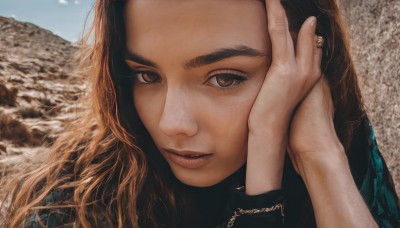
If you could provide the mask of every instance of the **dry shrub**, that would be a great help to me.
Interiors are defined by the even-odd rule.
[[[1,84],[0,85],[0,105],[8,105],[14,107],[16,106],[16,99],[18,91],[16,88],[8,89],[7,88],[5,85]]]
[[[40,108],[45,112],[45,114],[49,115],[50,116],[55,116],[60,114],[62,110],[62,107],[57,105],[57,103],[55,103],[49,99],[47,98],[40,98],[39,101],[41,104]]]
[[[39,110],[34,107],[23,107],[19,109],[17,113],[19,115],[23,118],[36,118],[43,117],[43,113]]]
[[[40,139],[36,138],[31,132],[29,128],[23,123],[18,120],[14,119],[11,115],[2,113],[0,113],[0,138],[2,139],[9,140],[13,143],[19,146],[24,146],[28,145],[33,146],[37,146],[41,144]]]
[[[21,98],[28,102],[31,102],[32,101],[32,97],[31,97],[27,95],[22,95]]]
[[[70,76],[66,73],[64,72],[60,72],[62,73],[59,73],[59,78],[62,79],[68,79],[69,77]]]
[[[26,144],[30,141],[31,135],[29,131],[27,126],[21,122],[15,119],[10,115],[6,114],[0,114],[0,138],[8,140],[10,140],[14,143],[20,146],[22,146]]]
[[[33,67],[32,66],[32,65],[21,64],[19,63],[13,62],[8,65],[10,66],[17,70],[21,72],[25,75],[27,75],[31,72]]]
[[[0,155],[4,155],[2,154],[6,155],[7,154],[7,150],[6,146],[1,143],[0,144]]]
[[[56,138],[54,137],[50,137],[47,133],[36,128],[33,128],[31,132],[31,133],[33,137],[36,141],[37,144],[44,145],[44,142],[46,145],[44,146],[49,147],[55,142]]]

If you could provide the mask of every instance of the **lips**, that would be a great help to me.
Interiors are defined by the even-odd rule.
[[[208,160],[211,156],[213,154],[209,153],[204,153],[195,151],[183,150],[165,149],[163,150],[167,152],[167,159],[177,165],[183,168],[192,169],[198,168],[206,164]]]
[[[189,158],[197,158],[211,155],[211,153],[206,153],[198,152],[187,150],[182,150],[180,151],[172,149],[165,149],[165,151],[181,156]]]

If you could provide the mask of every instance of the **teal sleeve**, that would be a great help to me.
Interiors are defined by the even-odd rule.
[[[368,120],[369,132],[370,130],[369,139],[370,150],[369,153],[369,162],[366,174],[361,185],[360,191],[379,227],[390,228],[400,228],[399,201],[395,190],[392,178],[390,174],[383,158],[378,148],[374,132],[370,123]]]
[[[65,208],[60,207],[60,208],[49,209],[45,209],[39,210],[37,214],[36,213],[32,213],[26,218],[24,226],[26,228],[33,228],[46,227],[50,228],[63,227],[76,227],[75,221],[76,219],[75,215],[75,211],[71,208]],[[71,192],[57,189],[53,191],[44,199],[43,206],[53,206],[61,204],[72,197]],[[107,228],[111,227],[107,220],[102,211],[99,211],[95,213],[99,221],[99,225],[93,225],[90,227],[96,227]]]
[[[37,214],[33,213],[30,214],[25,221],[25,226],[23,227],[30,228],[35,228],[42,227],[41,224],[45,227],[53,228],[51,227],[61,227],[59,226],[68,227],[73,227],[73,215],[71,211],[67,210],[54,209],[52,210],[45,210],[41,211]],[[53,205],[62,199],[64,193],[60,190],[55,190],[46,197],[44,201],[44,205]]]

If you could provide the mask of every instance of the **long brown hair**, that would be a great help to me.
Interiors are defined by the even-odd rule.
[[[4,217],[3,227],[22,227],[28,216],[48,210],[58,210],[69,213],[76,226],[85,227],[101,226],[104,222],[120,227],[159,227],[158,214],[161,213],[172,219],[167,224],[176,224],[177,214],[182,199],[176,198],[172,186],[174,180],[168,166],[158,153],[148,133],[140,121],[133,107],[132,88],[124,76],[127,70],[123,60],[123,53],[125,49],[124,12],[125,0],[97,0],[94,7],[95,15],[91,31],[84,40],[85,45],[93,33],[93,43],[81,62],[90,62],[90,67],[87,72],[92,89],[83,102],[87,102],[90,107],[84,115],[69,127],[64,135],[60,136],[52,148],[50,158],[41,167],[28,173],[20,174],[6,185],[10,187],[2,206],[9,203]],[[350,153],[354,132],[365,115],[355,70],[349,54],[349,47],[347,37],[336,2],[332,0],[290,0],[283,3],[289,15],[291,30],[298,31],[302,23],[308,16],[315,15],[318,19],[317,33],[325,37],[327,41],[323,58],[322,69],[330,84],[336,111],[334,119],[336,132],[347,153]],[[46,204],[48,195],[60,189],[63,193],[59,202],[50,205]]]

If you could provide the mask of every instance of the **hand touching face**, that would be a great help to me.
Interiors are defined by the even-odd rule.
[[[286,13],[279,0],[266,0],[266,9],[268,17],[268,31],[271,37],[272,49],[272,63],[269,69],[265,80],[253,106],[249,118],[249,140],[246,176],[246,193],[253,195],[263,193],[275,189],[281,188],[284,161],[287,143],[287,134],[293,111],[300,101],[310,90],[321,75],[320,67],[321,63],[322,53],[321,49],[316,46],[316,17],[309,17],[303,24],[297,37],[297,42],[295,47],[290,32]]]

